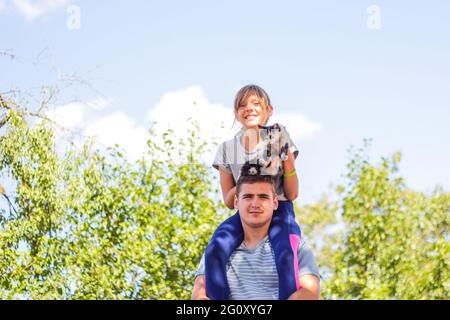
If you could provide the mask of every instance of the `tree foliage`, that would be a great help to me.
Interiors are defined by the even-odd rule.
[[[186,138],[175,141],[170,131],[158,135],[150,129],[146,155],[135,163],[130,163],[117,146],[106,152],[97,148],[94,143],[87,144],[80,150],[73,147],[62,155],[56,152],[53,127],[45,121],[31,127],[20,112],[7,110],[4,133],[0,138],[0,171],[3,181],[10,181],[12,190],[3,190],[3,196],[8,199],[8,205],[4,205],[0,217],[0,298],[17,299],[189,299],[193,284],[193,275],[205,247],[214,229],[223,218],[224,206],[211,195],[217,192],[218,181],[212,181],[207,166],[191,156],[203,153],[207,145],[198,138],[194,127]],[[188,155],[185,161],[179,161],[183,155]]]
[[[364,151],[353,153],[348,169],[346,186],[338,187],[340,195],[338,201],[332,202],[324,198],[316,204],[302,208],[299,220],[305,224],[305,230],[313,233],[309,235],[316,239],[319,234],[324,242],[320,248],[314,244],[324,279],[323,284],[323,293],[326,298],[333,299],[448,299],[450,286],[449,277],[449,259],[450,249],[448,231],[450,204],[450,194],[438,188],[430,195],[407,189],[402,178],[397,175],[401,154],[397,153],[390,159],[382,159],[381,164],[375,165],[369,162]],[[342,227],[332,232],[326,232],[339,221]]]

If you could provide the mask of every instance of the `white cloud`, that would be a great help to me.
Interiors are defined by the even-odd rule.
[[[0,0],[0,10],[2,10],[5,6],[5,0]]]
[[[67,129],[74,129],[79,127],[83,123],[83,119],[85,111],[85,104],[81,103],[71,103],[55,109],[47,112],[47,116],[59,125]]]
[[[113,100],[105,98],[100,97],[86,102],[75,102],[64,105],[56,108],[47,112],[47,116],[59,125],[67,129],[81,129],[85,126],[87,121],[91,120],[96,115],[91,111],[97,111],[102,110],[106,108],[112,104]]]
[[[59,107],[46,113],[48,117],[59,125],[73,132],[81,132],[81,137],[77,136],[74,142],[80,147],[86,139],[93,138],[105,147],[111,147],[117,144],[125,150],[127,158],[132,161],[136,160],[142,156],[146,146],[146,142],[148,135],[147,130],[144,126],[137,123],[124,113],[120,112],[105,114],[105,110],[113,103],[113,99],[109,98],[98,97],[89,101],[72,103]]]
[[[232,109],[222,105],[210,103],[200,86],[192,86],[178,91],[166,93],[151,111],[150,109],[147,116],[148,121],[157,121],[157,127],[163,130],[170,128],[174,130],[176,136],[181,137],[186,133],[189,127],[188,118],[198,122],[200,129],[200,134],[206,138],[216,137],[222,139],[226,137],[232,137],[232,132],[233,114]]]
[[[167,93],[161,99],[154,107],[150,109],[147,115],[148,121],[156,121],[155,129],[159,132],[164,132],[169,128],[174,131],[174,137],[175,142],[180,138],[185,136],[190,127],[189,118],[195,121],[199,124],[199,136],[209,142],[214,138],[219,142],[233,137],[232,125],[233,123],[233,114],[232,109],[219,104],[214,104],[209,102],[204,92],[200,86],[191,86],[184,89]],[[215,155],[215,150],[210,151],[198,156],[207,163],[212,163]],[[178,160],[182,162],[186,161],[188,155],[180,155]]]
[[[27,0],[13,0],[14,5],[19,11],[19,12],[23,14],[27,20],[32,21],[38,17],[46,14],[61,8],[69,4],[73,0],[41,0],[37,1]]]
[[[274,110],[274,113],[270,120],[271,123],[279,123],[286,127],[286,129],[289,133],[291,138],[295,141],[300,140],[306,140],[311,139],[315,135],[321,132],[323,128],[321,124],[313,121],[309,119],[305,116],[301,114],[297,113],[284,112],[277,114]]]
[[[147,135],[147,130],[128,117],[126,114],[119,112],[98,119],[89,125],[83,132],[84,136],[96,137],[97,141],[106,146],[113,146],[117,144],[124,149],[129,160],[137,160],[142,156],[145,150]]]

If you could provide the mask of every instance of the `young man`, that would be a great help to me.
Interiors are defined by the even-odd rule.
[[[268,238],[268,232],[274,210],[278,207],[278,200],[271,177],[267,176],[256,175],[254,176],[241,176],[237,183],[237,193],[234,200],[235,206],[239,211],[244,233],[244,241],[233,253],[228,261],[227,270],[227,279],[230,291],[229,300],[245,300],[252,299],[265,300],[278,299],[278,276],[272,247]],[[313,254],[302,238],[297,249],[298,261],[299,289],[291,294],[289,299],[308,300],[320,299],[320,285],[319,274]],[[197,300],[208,299],[205,282],[204,267],[204,257],[203,255],[195,280],[192,298]]]

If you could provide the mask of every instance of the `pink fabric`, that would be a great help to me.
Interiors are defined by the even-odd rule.
[[[295,275],[297,291],[298,290],[300,289],[299,277],[298,262],[298,258],[297,254],[298,250],[298,246],[300,241],[300,237],[298,235],[294,234],[291,234],[289,235],[290,239],[290,244],[294,255],[294,259],[293,259]]]

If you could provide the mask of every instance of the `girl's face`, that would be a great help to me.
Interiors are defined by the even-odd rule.
[[[251,128],[256,127],[259,125],[264,125],[272,114],[272,106],[267,106],[267,110],[262,105],[259,99],[256,95],[252,94],[238,106],[236,113],[236,117],[239,122],[246,128]]]

